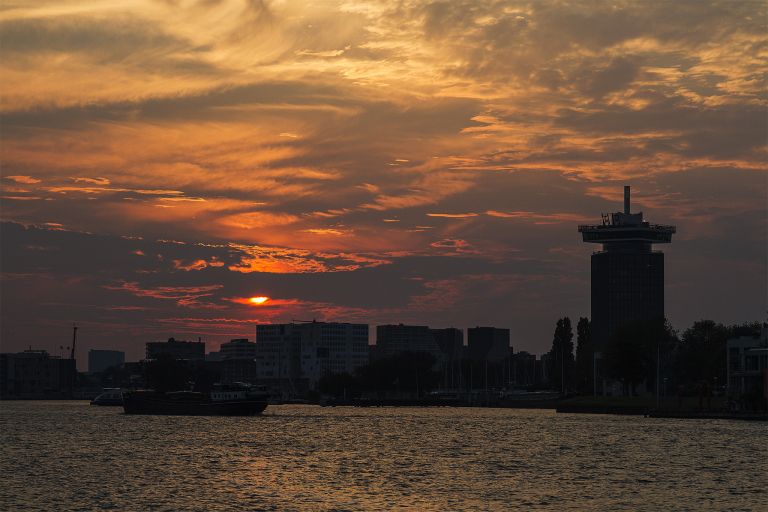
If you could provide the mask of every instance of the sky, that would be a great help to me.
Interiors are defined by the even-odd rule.
[[[142,357],[147,340],[202,338],[210,351],[231,338],[254,338],[257,323],[314,320],[466,327],[485,325],[510,328],[514,349],[541,353],[549,349],[557,318],[589,316],[589,258],[596,246],[582,243],[577,225],[600,222],[600,214],[621,210],[623,185],[632,185],[633,211],[643,211],[648,221],[677,226],[672,244],[662,246],[666,260],[666,312],[674,327],[683,330],[702,317],[732,323],[766,319],[767,109],[768,3],[756,1],[371,1],[143,0],[3,1],[0,5],[0,185],[0,347],[4,352],[39,347],[57,354],[70,343],[72,322],[78,324],[78,360],[92,347],[125,350],[129,361]],[[249,297],[270,297],[259,305]]]

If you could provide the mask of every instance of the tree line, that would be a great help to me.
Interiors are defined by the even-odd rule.
[[[600,353],[599,367],[603,377],[622,382],[625,395],[637,394],[638,385],[645,383],[648,389],[656,391],[656,382],[664,382],[668,390],[686,390],[703,384],[719,389],[727,384],[727,340],[735,337],[760,335],[761,326],[760,322],[726,325],[709,320],[699,320],[680,334],[665,319],[631,322],[620,327],[603,347],[598,347],[592,338],[589,318],[581,317],[577,323],[575,352],[573,340],[574,334],[569,316],[558,319],[554,332],[552,345],[545,357],[547,377],[551,387],[567,393],[591,394],[594,388],[595,362],[594,355],[596,351]]]

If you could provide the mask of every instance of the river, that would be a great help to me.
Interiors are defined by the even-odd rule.
[[[260,418],[128,416],[120,408],[88,406],[87,402],[0,402],[0,510],[191,510],[638,510],[768,510],[768,425],[730,420],[676,420],[623,416],[563,414],[539,410],[463,408],[323,408],[315,406],[270,406]]]

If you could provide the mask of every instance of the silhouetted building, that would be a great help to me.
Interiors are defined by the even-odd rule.
[[[146,343],[146,359],[157,359],[161,354],[165,354],[179,360],[198,361],[205,361],[205,343],[200,341],[196,342],[175,340],[174,338],[169,338],[167,342],[150,342]]]
[[[300,393],[308,389],[314,389],[322,376],[329,374],[350,373],[369,362],[368,324],[330,323],[313,321],[304,323],[276,324],[257,325],[255,358],[259,382],[270,383],[289,393]]]
[[[71,396],[76,375],[76,361],[72,359],[63,359],[57,356],[50,356],[46,350],[29,350],[18,353],[6,353],[0,354],[0,398],[12,399],[66,398]]]
[[[476,361],[499,362],[509,358],[511,354],[510,339],[510,329],[490,327],[476,327],[468,329],[468,341],[467,352],[470,359]]]
[[[537,384],[537,360],[535,355],[524,351],[520,351],[512,356],[512,380],[515,385],[529,387]]]
[[[643,213],[630,213],[630,187],[626,186],[624,190],[624,211],[604,215],[600,225],[582,225],[577,229],[582,233],[584,242],[602,244],[602,250],[593,253],[591,260],[591,335],[596,347],[603,347],[619,327],[629,322],[654,320],[664,318],[664,256],[662,252],[652,250],[652,243],[671,243],[672,234],[676,231],[674,226],[651,224],[643,220]]]
[[[450,327],[452,328],[430,329],[436,344],[445,359],[452,361],[460,360],[463,356],[464,348],[464,334],[461,329]]]
[[[99,373],[104,371],[109,368],[116,366],[122,366],[125,362],[125,352],[114,350],[90,349],[88,355],[88,373]]]
[[[446,390],[460,388],[463,380],[461,361],[464,356],[464,335],[463,330],[451,327],[452,328],[430,329],[436,344],[441,354],[440,367],[440,371],[442,378],[442,387]]]
[[[210,351],[212,352],[208,352],[205,356],[205,361],[208,362],[218,362],[223,360],[224,359],[223,355],[221,351]]]
[[[220,350],[220,359],[222,362],[222,382],[227,383],[244,382],[251,383],[255,383],[259,381],[258,369],[258,365],[255,360],[257,353],[257,348],[256,343],[251,342],[246,339],[234,339],[221,345]]]
[[[764,401],[768,395],[768,325],[764,324],[759,336],[743,336],[727,340],[727,391],[730,396],[737,397],[750,393],[761,392]]]
[[[223,343],[220,348],[223,360],[236,359],[254,359],[256,355],[256,343],[250,342],[246,339],[233,339],[229,342]]]
[[[387,357],[404,352],[424,352],[433,355],[438,362],[442,359],[442,353],[438,346],[432,331],[429,327],[398,324],[399,325],[377,325],[376,357]]]

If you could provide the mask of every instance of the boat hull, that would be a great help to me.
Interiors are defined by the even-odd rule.
[[[102,399],[97,397],[97,398],[91,401],[89,405],[104,406],[123,406],[123,398],[112,398]]]
[[[194,400],[173,397],[162,393],[140,392],[123,394],[123,406],[126,414],[156,415],[212,416],[249,416],[261,414],[267,406],[267,400],[262,398],[252,399],[215,401],[206,399]]]

